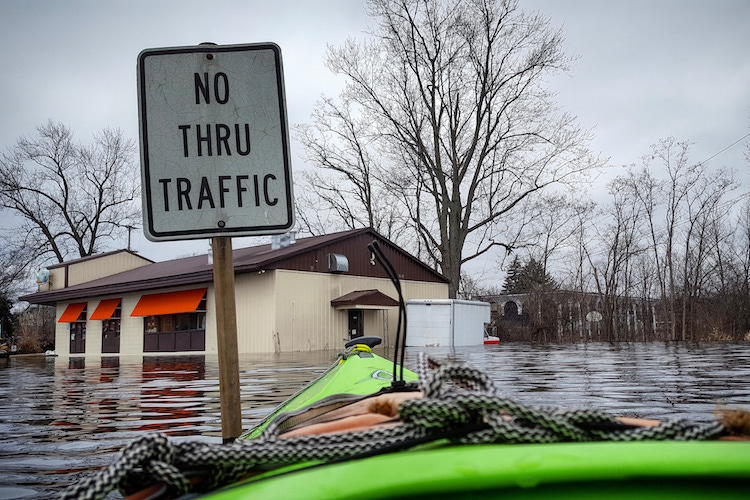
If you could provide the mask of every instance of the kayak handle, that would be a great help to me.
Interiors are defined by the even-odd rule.
[[[375,336],[361,336],[363,337],[358,337],[346,342],[345,347],[347,349],[354,346],[358,344],[362,344],[366,345],[371,348],[372,348],[382,343],[382,338]]]

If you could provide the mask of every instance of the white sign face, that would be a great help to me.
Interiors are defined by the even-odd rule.
[[[138,57],[138,84],[144,226],[144,233],[149,240],[162,241],[227,236],[249,236],[287,232],[295,224],[287,121],[280,49],[275,44],[224,45],[208,45],[144,50]]]

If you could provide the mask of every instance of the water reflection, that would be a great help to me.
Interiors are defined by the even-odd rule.
[[[205,380],[205,356],[191,356],[182,358],[168,357],[144,358],[143,365],[140,396],[140,413],[133,416],[141,419],[133,428],[134,431],[165,432],[170,431],[174,435],[194,435],[194,425],[202,420],[201,415],[205,402],[211,398],[204,397],[201,381]]]
[[[55,358],[17,356],[0,360],[0,395],[6,403],[0,409],[0,498],[19,498],[24,495],[49,496],[94,469],[111,462],[116,452],[135,437],[148,432],[160,431],[178,439],[200,439],[221,443],[218,360],[211,356],[122,356]],[[545,345],[506,344],[454,350],[443,348],[422,349],[438,359],[461,361],[488,372],[502,394],[525,404],[544,406],[591,407],[617,414],[661,418],[687,417],[693,420],[708,420],[718,404],[750,408],[750,346],[743,344],[721,344],[694,346],[654,344],[611,345],[607,344]],[[243,428],[248,429],[307,383],[322,373],[335,358],[336,351],[274,355],[245,355],[240,357],[240,379]],[[414,366],[419,349],[407,351],[407,366]]]

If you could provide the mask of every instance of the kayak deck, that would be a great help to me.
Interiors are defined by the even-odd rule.
[[[386,498],[447,498],[462,494],[474,497],[535,498],[746,498],[750,481],[750,444],[745,442],[701,441],[619,442],[449,446],[391,454],[303,469],[242,483],[215,493],[211,498],[225,500],[241,498],[369,499]]]

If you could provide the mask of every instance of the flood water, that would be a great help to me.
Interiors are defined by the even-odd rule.
[[[145,433],[160,431],[178,439],[200,439],[221,443],[218,361],[215,356],[35,357],[17,356],[0,360],[0,498],[50,498],[83,475],[111,462],[119,448]],[[413,348],[407,353],[407,367],[412,366],[420,349],[441,361],[458,361],[481,369],[490,374],[501,394],[529,405],[596,408],[614,414],[665,419],[681,417],[707,422],[718,405],[750,409],[750,344],[707,344],[699,345],[635,344],[612,345],[591,343],[575,345],[542,345],[510,344],[455,349]],[[335,359],[336,351],[240,356],[240,371],[243,429],[248,429],[279,404],[324,371]]]

